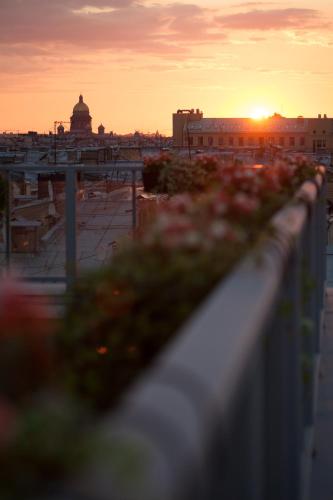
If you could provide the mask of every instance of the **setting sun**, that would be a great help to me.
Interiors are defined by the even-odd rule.
[[[333,101],[330,96],[333,70],[331,23],[333,19],[333,0],[320,0],[315,4],[309,0],[297,0],[290,6],[265,0],[258,3],[224,2],[217,0],[74,0],[56,0],[52,3],[42,0],[0,1],[0,39],[1,47],[0,98],[1,120],[0,131],[36,131],[48,133],[53,130],[54,120],[68,121],[73,104],[81,92],[91,108],[93,132],[102,123],[108,132],[127,134],[137,131],[172,136],[172,110],[199,108],[208,116],[223,117],[248,117],[257,122],[276,112],[288,117],[303,115],[309,117],[324,113],[333,117]]]
[[[250,115],[251,118],[255,120],[261,120],[267,118],[270,114],[267,108],[261,107],[256,107],[258,108],[254,108]]]

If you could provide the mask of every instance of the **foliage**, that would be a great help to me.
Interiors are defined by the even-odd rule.
[[[77,285],[69,308],[64,330],[61,336],[61,350],[63,355],[65,379],[69,388],[99,409],[108,407],[116,402],[123,390],[152,359],[228,269],[244,250],[238,241],[223,250],[218,247],[208,252],[195,252],[185,249],[181,249],[172,253],[162,249],[148,248],[138,243],[115,257],[108,269],[93,274]]]
[[[172,196],[181,193],[198,193],[202,192],[211,186],[216,180],[217,173],[221,162],[216,157],[208,156],[203,156],[192,161],[186,159],[174,157],[164,153],[157,157],[147,158],[144,161],[144,172],[158,173],[159,175],[154,191],[158,193],[166,193]]]
[[[218,170],[220,163],[218,159],[214,157],[205,157],[203,156],[192,161],[183,159],[171,162],[161,171],[159,185],[158,183],[157,192],[167,192],[170,196],[182,193],[199,193],[208,189],[216,180]]]
[[[221,164],[214,172],[215,178],[210,190],[196,196],[185,194],[172,197],[168,203],[163,205],[155,221],[141,238],[115,257],[106,269],[91,274],[78,283],[71,297],[64,328],[60,340],[64,363],[63,368],[68,388],[99,410],[114,404],[119,398],[124,389],[149,363],[214,286],[256,242],[274,212],[289,199],[304,179],[315,174],[315,167],[298,160],[279,162],[273,166],[256,169],[249,167],[235,168]]]
[[[66,390],[57,367],[57,360],[60,354],[56,349],[55,335],[56,329],[49,310],[49,304],[34,304],[29,297],[29,289],[11,278],[1,280],[0,289],[0,476],[0,499],[5,500],[35,500],[44,496],[50,485],[59,483],[104,450],[104,445],[91,429],[90,411],[76,398],[70,397]]]
[[[148,157],[144,158],[144,171],[150,173],[159,173],[169,165],[173,162],[173,157],[170,155],[166,153],[162,153],[158,156]]]
[[[51,374],[53,362],[52,346],[50,340],[54,328],[49,319],[49,304],[42,305],[31,302],[28,297],[28,292],[23,285],[19,285],[12,278],[2,279],[0,291],[0,341],[1,345],[0,356],[0,394],[9,400],[15,402],[22,401],[31,395],[40,385],[41,380],[45,381]]]
[[[19,409],[8,405],[7,401],[0,401],[0,412],[2,428],[2,438],[0,442],[0,494],[2,500],[34,500],[45,497],[46,492],[52,487],[61,488],[61,483],[65,478],[75,474],[80,467],[85,465],[104,447],[91,431],[87,417],[87,410],[82,408],[72,400],[66,398],[56,393],[49,392],[37,395],[30,402]]]
[[[45,484],[58,484],[99,454],[110,457],[112,453],[91,430],[91,424],[99,413],[115,405],[126,387],[143,371],[221,279],[229,273],[243,255],[256,245],[274,212],[291,198],[302,182],[317,173],[315,167],[300,159],[280,161],[273,166],[256,169],[246,166],[234,167],[220,163],[215,159],[204,158],[190,163],[164,159],[162,180],[172,194],[181,192],[162,205],[155,220],[144,234],[119,252],[107,267],[89,274],[77,283],[69,296],[65,319],[57,331],[50,317],[47,303],[39,307],[31,303],[25,290],[10,280],[3,280],[0,289],[0,495],[4,500],[35,499],[44,495]]]

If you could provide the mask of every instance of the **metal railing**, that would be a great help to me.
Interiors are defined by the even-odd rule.
[[[119,466],[115,468],[106,460],[73,487],[78,496],[83,490],[85,499],[132,500],[281,500],[303,500],[307,499],[315,408],[325,283],[326,223],[326,189],[324,177],[319,174],[314,182],[306,182],[299,191],[294,201],[279,211],[273,219],[274,234],[253,254],[244,259],[231,275],[213,291],[147,373],[127,395],[117,414],[103,424],[106,442],[110,440],[124,456],[126,475],[119,479]],[[67,275],[62,280],[69,284],[76,278],[76,184],[78,172],[104,172],[116,168],[130,172],[132,189],[132,227],[136,227],[136,181],[142,165],[87,167],[66,165],[48,168],[50,172],[65,172],[66,253]],[[5,165],[0,167],[6,174],[8,185],[14,172],[30,171],[46,173],[40,166]],[[6,243],[7,263],[10,268],[11,251],[10,240],[11,206],[9,197],[6,212]],[[126,460],[127,453],[137,463],[140,473],[131,474],[133,463],[127,469]]]
[[[11,269],[12,263],[12,224],[13,208],[11,190],[13,176],[18,173],[32,173],[46,175],[65,174],[64,191],[65,196],[64,207],[65,249],[65,271],[63,276],[48,276],[28,277],[29,280],[43,282],[62,282],[70,285],[75,281],[77,273],[77,189],[78,175],[82,175],[96,174],[100,176],[114,174],[119,179],[126,180],[129,184],[131,188],[131,224],[133,231],[137,225],[137,186],[141,179],[141,174],[143,167],[143,162],[118,161],[113,163],[96,166],[87,166],[72,164],[57,165],[25,164],[12,164],[0,165],[0,171],[6,178],[7,190],[7,195],[5,211],[3,219],[3,223],[5,227],[5,267],[7,271]]]
[[[237,269],[213,291],[147,373],[128,394],[117,415],[103,425],[106,441],[118,443],[118,449],[135,450],[141,474],[132,476],[128,468],[123,483],[119,479],[119,469],[113,469],[109,463],[98,464],[81,482],[78,491],[84,491],[86,498],[137,500],[303,500],[307,497],[312,448],[312,441],[325,284],[326,217],[325,183],[323,175],[318,175],[315,182],[306,182],[299,191],[295,200],[279,211],[272,221],[275,231],[259,249],[241,262]]]

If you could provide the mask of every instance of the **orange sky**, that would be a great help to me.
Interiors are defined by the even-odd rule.
[[[257,106],[292,116],[300,115],[313,116],[323,112],[333,117],[333,0],[319,0],[315,3],[310,0],[245,2],[217,0],[82,0],[0,0],[0,130],[37,130],[41,132],[51,130],[54,120],[68,120],[80,92],[91,109],[94,131],[102,121],[106,129],[121,133],[136,131],[171,133],[171,113],[179,108],[201,108],[206,116],[249,116]]]

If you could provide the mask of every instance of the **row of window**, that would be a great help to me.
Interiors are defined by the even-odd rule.
[[[322,140],[313,140],[313,146],[317,148],[326,148],[326,140],[324,139]]]
[[[259,147],[271,144],[272,145],[278,145],[284,147],[294,147],[296,146],[305,147],[305,137],[242,137],[237,137],[231,136],[227,137],[221,136],[190,136],[189,141],[190,145],[203,146],[236,146],[240,147],[251,146],[259,146]]]

